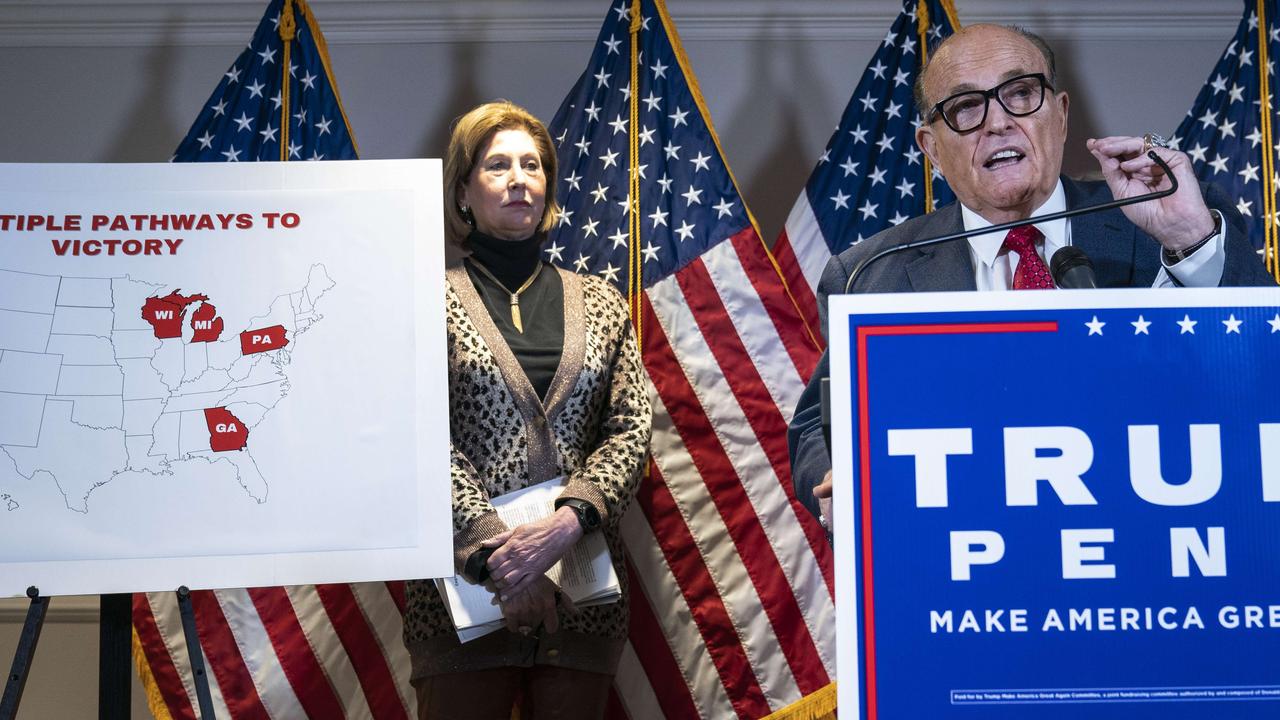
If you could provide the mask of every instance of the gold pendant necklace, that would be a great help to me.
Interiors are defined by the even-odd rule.
[[[512,322],[517,331],[524,334],[519,304],[519,298],[532,284],[539,275],[543,265],[539,261],[530,277],[514,292],[509,289],[481,263],[472,257],[467,259],[484,275],[495,283],[510,296],[510,308]]]

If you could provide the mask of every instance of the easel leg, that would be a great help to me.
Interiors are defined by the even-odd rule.
[[[132,593],[100,595],[99,720],[129,720],[131,711]]]
[[[50,599],[39,595],[38,588],[28,587],[27,594],[31,602],[17,648],[11,671],[8,677],[3,697],[0,701],[0,720],[13,720],[17,712],[29,673],[32,658],[42,630]]]
[[[178,603],[188,649],[189,658],[199,706],[199,715],[202,720],[212,720],[215,716],[202,652],[190,598],[190,590],[185,586],[181,586],[177,591]],[[7,718],[0,718],[0,720],[10,720]]]

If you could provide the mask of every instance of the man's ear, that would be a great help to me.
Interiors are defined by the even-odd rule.
[[[938,157],[936,153],[936,137],[932,128],[929,124],[923,124],[916,130],[915,137],[917,145],[926,155],[935,168],[939,168]]]
[[[1067,136],[1068,128],[1068,116],[1069,98],[1067,93],[1064,91],[1058,94],[1061,104],[1062,128],[1062,135],[1064,139]]]

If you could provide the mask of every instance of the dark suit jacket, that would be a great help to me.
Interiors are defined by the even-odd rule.
[[[1070,218],[1071,243],[1084,251],[1093,263],[1099,287],[1151,287],[1161,266],[1159,243],[1132,224],[1119,209]],[[862,272],[851,292],[899,292],[976,290],[975,273],[967,241],[956,241],[885,256]],[[887,247],[964,230],[960,206],[954,202],[932,213],[889,228],[833,257],[821,277],[818,301],[824,330],[827,326],[827,297],[832,294],[842,294],[850,274],[865,259]],[[830,370],[825,352],[798,404],[787,434],[796,496],[816,515],[818,505],[811,492],[830,469],[830,457],[820,426],[819,386]],[[1230,200],[1213,185],[1201,186],[1207,204],[1224,215],[1226,261],[1220,286],[1272,286],[1276,283],[1247,240],[1245,221]],[[1100,204],[1114,199],[1104,182],[1079,182],[1063,177],[1067,208]]]

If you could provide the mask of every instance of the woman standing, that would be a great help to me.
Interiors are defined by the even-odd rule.
[[[651,407],[624,298],[604,280],[555,268],[541,260],[541,244],[556,218],[554,149],[547,129],[525,109],[504,101],[478,106],[455,124],[445,162],[445,212],[448,237],[471,254],[447,272],[446,296],[450,402],[452,505],[456,570],[475,582],[490,581],[498,591],[507,629],[461,645],[439,594],[429,581],[408,582],[404,638],[413,662],[412,680],[418,695],[420,718],[508,718],[517,694],[523,694],[530,718],[601,718],[627,630],[626,576],[618,524],[634,495],[650,437]],[[586,533],[603,532],[624,590],[619,602],[575,610],[544,573]],[[498,518],[490,499],[561,475],[567,481],[551,517],[511,529]]]

